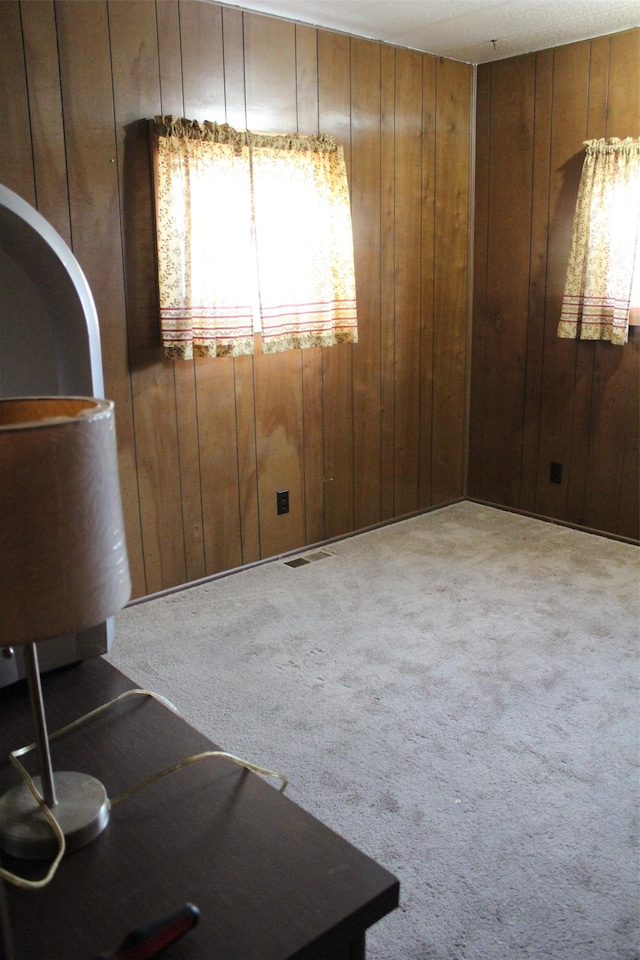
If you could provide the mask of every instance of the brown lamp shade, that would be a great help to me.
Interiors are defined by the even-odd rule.
[[[113,402],[88,398],[47,397],[0,399],[0,646],[16,645],[52,638],[94,626],[113,615],[126,604],[131,591],[119,486]]]

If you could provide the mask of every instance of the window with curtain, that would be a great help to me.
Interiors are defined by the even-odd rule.
[[[261,332],[263,352],[358,341],[351,213],[343,149],[333,138],[271,135],[240,131],[214,122],[156,117],[153,126],[159,297],[162,339],[166,355],[173,359],[230,356],[253,353],[254,334]]]
[[[621,345],[627,342],[631,308],[637,295],[640,270],[640,139],[623,139],[585,141],[585,156],[574,218],[570,251],[558,336],[565,338],[606,341]]]

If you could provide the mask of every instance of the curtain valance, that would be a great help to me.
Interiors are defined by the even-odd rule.
[[[176,137],[189,140],[202,140],[215,143],[230,144],[236,147],[240,151],[244,147],[265,147],[314,152],[335,152],[343,157],[343,146],[329,135],[323,134],[312,136],[305,136],[297,134],[274,134],[255,132],[248,130],[238,130],[228,125],[206,120],[202,122],[180,118],[174,120],[170,115],[154,118],[154,128],[157,135],[165,137]]]

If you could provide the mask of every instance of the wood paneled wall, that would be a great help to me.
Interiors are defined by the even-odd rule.
[[[635,30],[478,67],[477,89],[477,149],[473,337],[468,495],[621,536],[639,538],[638,439],[640,328],[631,328],[628,346],[560,340],[556,336],[570,240],[571,226],[584,154],[584,139],[640,135],[640,31]],[[563,464],[562,484],[550,483],[550,462]]]
[[[457,498],[464,492],[469,207],[473,68],[467,65],[196,0],[7,1],[0,3],[0,74],[3,128],[0,180],[38,208],[70,244],[92,287],[101,323],[106,394],[115,400],[129,553],[137,597]],[[345,144],[352,194],[359,314],[359,344],[273,355],[180,362],[164,361],[160,347],[155,280],[153,216],[146,119],[162,112],[268,131],[327,132]],[[289,488],[291,512],[276,516],[276,490]]]

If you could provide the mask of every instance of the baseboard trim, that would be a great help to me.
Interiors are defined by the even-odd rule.
[[[470,496],[466,496],[467,501],[523,516],[576,530],[636,546],[640,546],[640,540],[615,534],[611,532],[574,523],[569,521],[565,521],[533,512],[505,505],[484,500]]]
[[[174,594],[193,587],[202,585],[273,562],[281,561],[344,540],[409,519],[425,514],[436,511],[463,501],[468,498],[460,497],[367,526],[357,530],[293,549],[290,551],[268,557],[213,574],[140,597],[132,599],[124,609],[149,601]]]
[[[486,501],[478,498],[468,496],[456,498],[425,508],[367,526],[354,531],[310,544],[279,554],[210,575],[131,600],[126,606],[129,607],[171,595],[193,587],[202,585],[270,563],[284,560],[372,531],[419,516],[434,512],[457,503],[466,501],[546,522],[633,545],[640,546],[640,541],[596,529],[583,526],[512,507]]]

